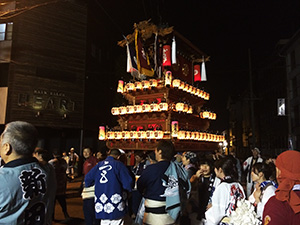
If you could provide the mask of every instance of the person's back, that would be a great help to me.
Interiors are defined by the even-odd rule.
[[[95,205],[96,219],[107,220],[116,220],[121,219],[125,216],[126,212],[126,198],[124,198],[124,191],[131,191],[133,179],[130,175],[128,170],[124,164],[117,160],[113,149],[108,157],[103,161],[101,161],[86,174],[85,179],[85,187],[91,186],[95,184]]]
[[[171,217],[171,215],[167,213],[166,209],[170,202],[169,200],[167,204],[167,196],[170,197],[176,187],[177,193],[176,191],[177,196],[180,188],[178,182],[179,178],[174,176],[172,178],[172,183],[163,184],[163,178],[166,177],[165,173],[168,169],[171,163],[169,162],[173,159],[175,152],[174,146],[171,141],[163,140],[158,143],[156,150],[155,151],[155,157],[158,162],[154,164],[147,166],[137,182],[137,187],[145,199],[145,210],[143,223],[148,224],[154,224],[159,225],[174,224],[176,218]],[[185,171],[186,181],[188,181],[187,175]],[[172,199],[171,202],[172,204],[174,199]],[[178,207],[180,204],[180,198],[179,202]]]
[[[10,225],[23,224],[40,224],[42,225],[51,224],[56,185],[54,174],[55,173],[49,174],[49,170],[39,163],[32,155],[37,142],[37,131],[32,125],[25,122],[18,121],[9,123],[2,134],[0,143],[1,149],[0,153],[2,158],[6,164],[0,169],[0,224]]]
[[[55,158],[49,161],[49,165],[50,163],[54,168],[56,176],[57,182],[57,189],[56,193],[57,195],[61,195],[66,193],[67,179],[66,175],[67,163],[63,158],[59,157],[55,157]]]

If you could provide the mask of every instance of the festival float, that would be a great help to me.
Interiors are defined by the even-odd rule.
[[[121,80],[118,81],[117,92],[125,98],[128,104],[111,108],[112,115],[117,116],[119,125],[117,128],[109,129],[103,126],[99,126],[99,140],[106,140],[106,145],[110,148],[120,148],[126,150],[154,150],[157,142],[162,139],[172,140],[177,151],[213,151],[219,148],[219,144],[225,140],[224,136],[219,134],[209,132],[210,122],[217,119],[216,113],[204,109],[204,105],[210,99],[210,94],[198,86],[206,80],[205,62],[209,61],[209,57],[171,27],[160,27],[153,24],[149,21],[143,21],[134,25],[134,32],[118,43],[119,46],[126,48],[127,52],[127,72],[132,75],[132,79],[128,82]]]

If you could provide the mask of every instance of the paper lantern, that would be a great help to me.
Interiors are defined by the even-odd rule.
[[[134,105],[134,109],[135,113],[141,113],[142,111],[142,105]]]
[[[185,135],[186,131],[180,130],[178,133],[178,134],[177,138],[182,140],[185,139],[186,133]]]
[[[151,89],[152,88],[156,88],[158,84],[157,80],[155,79],[151,79],[149,80],[150,84]]]
[[[134,139],[138,139],[138,131],[133,131],[133,137]]]
[[[203,138],[203,133],[201,132],[199,132],[198,136],[198,140],[201,141],[205,140],[203,139],[204,137]]]
[[[162,111],[167,111],[168,109],[168,103],[164,102],[160,102],[162,103],[159,103],[159,110]]]
[[[134,110],[134,106],[132,105],[128,105],[127,107],[126,105],[126,110],[127,114],[131,114],[135,113]]]
[[[142,107],[142,112],[150,112],[151,108],[150,110],[150,105],[148,104],[143,104]]]
[[[185,139],[188,140],[192,139],[191,138],[191,132],[190,131],[186,131],[185,135]]]
[[[197,140],[198,134],[198,132],[194,131],[191,133],[191,139],[193,140]]]
[[[171,125],[172,137],[177,137],[178,135],[179,130],[178,121],[172,121]]]
[[[178,79],[174,79],[172,82],[172,86],[175,88],[179,88],[179,87],[181,83],[182,82]]]
[[[193,113],[193,109],[192,105],[190,105],[189,104],[188,109],[187,113],[189,114],[192,114]]]
[[[122,139],[122,132],[120,131],[115,132],[117,133],[117,138],[115,139]]]
[[[146,131],[139,131],[140,133],[140,138],[142,139],[146,139]]]
[[[143,80],[142,82],[142,86],[144,90],[147,89],[151,88],[150,87],[150,82],[147,80]]]
[[[108,131],[106,134],[106,138],[109,139],[109,140],[114,138],[113,133],[112,131]]]
[[[193,87],[192,88],[191,94],[195,95],[196,93],[196,89],[197,88]]]
[[[119,115],[119,112],[118,107],[113,107],[111,110],[112,115]]]
[[[187,113],[185,112],[188,112],[189,108],[189,105],[185,104],[184,103],[183,112]]]
[[[185,86],[185,83],[182,81],[180,81],[180,84],[179,89],[183,90]]]
[[[117,139],[117,132],[113,132],[113,139]]]
[[[125,139],[130,139],[130,132],[129,131],[125,131]]]
[[[171,66],[171,46],[169,45],[164,45],[163,48],[162,58],[163,64],[162,62],[163,66]]]
[[[202,90],[200,90],[200,97],[203,98],[204,98],[205,94],[206,93]]]
[[[138,81],[139,82],[135,82],[135,88],[136,90],[140,90],[144,87],[142,87],[142,83]]]
[[[127,110],[128,109],[124,106],[123,106],[119,107],[120,116],[121,115],[122,115],[126,114]]]
[[[134,131],[130,131],[129,134],[130,138],[133,139],[134,139]]]
[[[210,95],[208,94],[210,93],[206,93],[205,97],[204,98],[205,100],[209,100]]]
[[[135,84],[133,83],[128,83],[127,86],[127,90],[130,91],[134,91],[135,89]]]
[[[212,141],[212,134],[207,133],[209,134],[207,134],[207,139],[208,141]]]
[[[200,96],[200,89],[196,89],[196,91],[195,96],[196,94],[199,98]]]
[[[212,120],[216,120],[217,115],[215,114],[217,113],[213,113],[213,115]]]
[[[119,80],[118,82],[118,86],[117,91],[119,93],[123,93],[123,89],[124,81],[123,80]]]
[[[157,139],[162,139],[163,137],[163,131],[154,131],[154,138]]]
[[[124,86],[124,88],[126,91],[130,91],[130,83],[126,83]]]
[[[172,83],[172,72],[171,71],[167,71],[165,74],[165,86],[169,87]]]
[[[148,130],[147,132],[146,130],[146,137],[149,139],[154,139],[155,138],[154,131],[152,131]]]
[[[189,85],[187,91],[188,93],[192,93],[193,87],[192,85]]]
[[[183,111],[184,107],[184,103],[177,103],[175,106],[176,111],[181,112]]]
[[[153,103],[151,104],[150,105],[150,111],[153,112],[157,112],[159,107],[157,103]]]
[[[105,127],[103,126],[99,126],[99,134],[98,139],[101,140],[105,140],[106,136],[105,131]]]
[[[185,83],[183,88],[184,89],[182,90],[187,92],[188,88],[189,88],[189,84]]]

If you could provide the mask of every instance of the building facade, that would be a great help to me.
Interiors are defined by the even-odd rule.
[[[0,3],[0,93],[0,124],[5,124],[11,121],[20,120],[28,121],[38,127],[42,136],[42,147],[50,148],[64,146],[68,140],[62,145],[60,137],[66,137],[69,129],[82,129],[83,125],[84,95],[86,62],[87,8],[83,2],[77,1],[63,1],[51,2],[43,0],[16,1],[6,0]]]

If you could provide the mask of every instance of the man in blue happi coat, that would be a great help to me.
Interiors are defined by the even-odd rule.
[[[101,219],[101,225],[108,224],[124,224],[124,217],[126,213],[126,191],[132,191],[132,186],[133,180],[131,175],[129,171],[123,163],[117,160],[121,153],[118,149],[112,149],[109,154],[109,155],[105,160],[101,161],[86,174],[85,179],[85,187],[95,185],[95,205],[96,219]]]
[[[11,225],[36,224],[43,225],[48,225],[52,224],[52,217],[56,188],[56,181],[54,172],[47,166],[41,164],[34,158],[32,156],[37,143],[37,131],[35,127],[27,122],[16,121],[7,124],[4,131],[0,137],[0,155],[5,164],[4,166],[0,168],[0,224]]]

